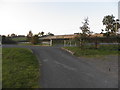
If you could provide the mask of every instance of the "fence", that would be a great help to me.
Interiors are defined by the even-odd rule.
[[[77,40],[75,39],[51,39],[43,41],[42,40],[42,44],[45,44],[51,46],[75,46],[80,45],[80,44],[82,41],[86,43],[87,45],[92,44],[99,44],[97,43],[102,44],[116,44],[120,43],[120,37],[86,37],[84,38],[78,38]]]

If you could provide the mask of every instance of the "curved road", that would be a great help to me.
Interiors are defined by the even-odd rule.
[[[67,52],[63,50],[58,47],[49,47],[31,46],[26,46],[8,45],[3,45],[3,47],[17,47],[28,48],[32,50],[36,55],[39,61],[40,61],[41,67],[40,66],[41,72],[41,78],[40,83],[43,88],[117,88],[118,86],[118,79],[110,76],[106,73],[99,70],[93,65],[72,55]]]

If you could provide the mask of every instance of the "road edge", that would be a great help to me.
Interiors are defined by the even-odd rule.
[[[73,55],[74,55],[75,52],[73,52],[69,50],[62,47],[61,49],[68,52],[69,53]]]

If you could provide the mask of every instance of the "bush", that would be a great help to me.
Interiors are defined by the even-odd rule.
[[[2,44],[17,44],[17,42],[12,40],[12,39],[5,36],[2,36]]]

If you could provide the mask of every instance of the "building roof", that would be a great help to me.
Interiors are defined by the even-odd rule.
[[[40,37],[39,39],[43,40],[56,39],[72,39],[76,37],[77,36],[79,35],[77,34],[72,34],[68,35],[60,35],[50,36]],[[90,36],[93,37],[97,37],[95,36],[99,37],[103,37],[103,34],[96,33]]]
[[[41,39],[71,39],[75,37],[77,35],[73,34],[70,34],[72,35],[61,35],[49,36],[38,38]]]

